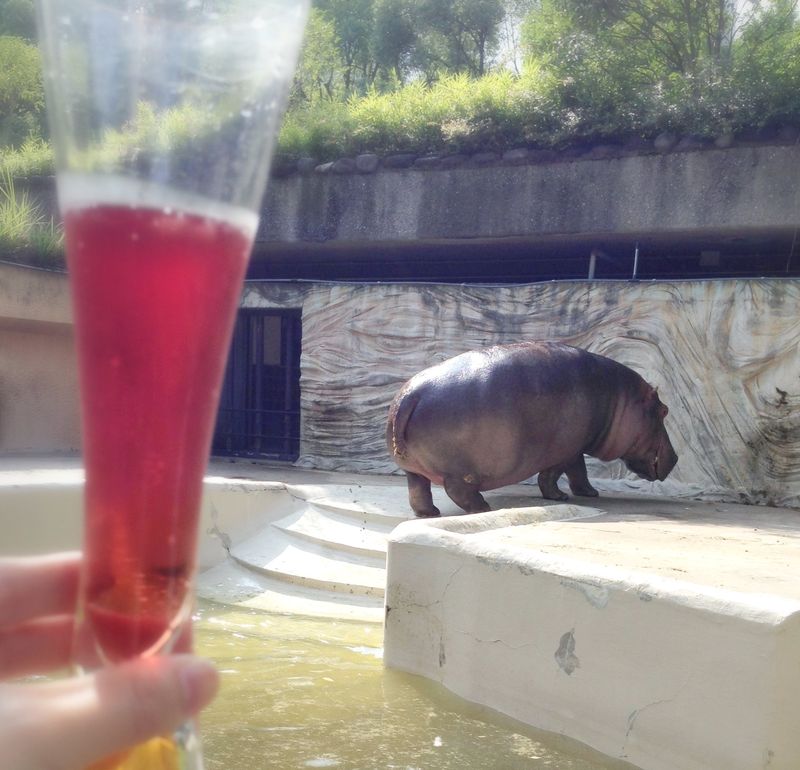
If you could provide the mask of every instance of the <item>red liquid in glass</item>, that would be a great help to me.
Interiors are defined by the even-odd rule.
[[[65,225],[68,261],[74,302],[82,391],[86,484],[84,622],[98,652],[107,660],[120,660],[162,647],[177,624],[186,624],[195,558],[201,491],[230,336],[252,235],[220,220],[184,213],[115,205],[97,205],[66,212]]]

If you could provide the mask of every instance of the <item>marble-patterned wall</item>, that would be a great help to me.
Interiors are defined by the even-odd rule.
[[[607,355],[635,369],[656,387],[671,410],[666,422],[680,461],[664,484],[634,481],[621,464],[590,463],[589,474],[602,487],[634,486],[664,493],[728,497],[761,503],[800,505],[800,280],[763,279],[671,282],[570,282],[498,287],[412,284],[306,284],[292,289],[284,284],[251,284],[246,290],[244,306],[303,306],[301,466],[386,473],[395,470],[384,447],[386,408],[403,381],[422,368],[471,348],[527,339],[557,339]]]

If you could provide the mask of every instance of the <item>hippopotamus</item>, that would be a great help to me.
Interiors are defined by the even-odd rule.
[[[481,493],[522,481],[538,473],[538,485],[544,499],[567,500],[556,482],[565,473],[574,495],[594,497],[599,494],[588,481],[584,454],[606,461],[621,458],[629,469],[646,480],[665,480],[678,460],[663,422],[669,411],[655,389],[633,370],[607,357],[558,342],[535,341],[503,345],[467,352],[421,371],[404,384],[390,406],[386,435],[388,448],[396,463],[406,472],[410,506],[420,518],[440,515],[432,500],[431,482],[443,486],[448,496],[467,513],[491,510]]]

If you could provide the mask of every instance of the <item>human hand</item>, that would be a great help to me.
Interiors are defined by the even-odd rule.
[[[100,670],[93,674],[42,683],[0,683],[0,768],[7,770],[80,770],[99,760],[156,736],[170,733],[211,701],[218,687],[218,674],[211,663],[185,654],[139,659]],[[56,670],[69,663],[80,562],[80,554],[59,554],[42,557],[0,559],[0,680]]]

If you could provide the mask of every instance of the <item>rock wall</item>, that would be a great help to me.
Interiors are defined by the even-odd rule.
[[[498,287],[408,284],[250,284],[245,292],[243,306],[303,307],[302,402],[302,441],[299,465],[334,470],[393,472],[383,441],[387,407],[402,382],[422,368],[471,348],[528,339],[557,339],[607,355],[635,369],[656,387],[671,410],[666,422],[680,461],[667,482],[650,484],[629,475],[622,464],[590,463],[589,472],[601,488],[633,487],[656,492],[789,505],[800,505],[800,280],[768,279],[669,283],[577,282]]]

